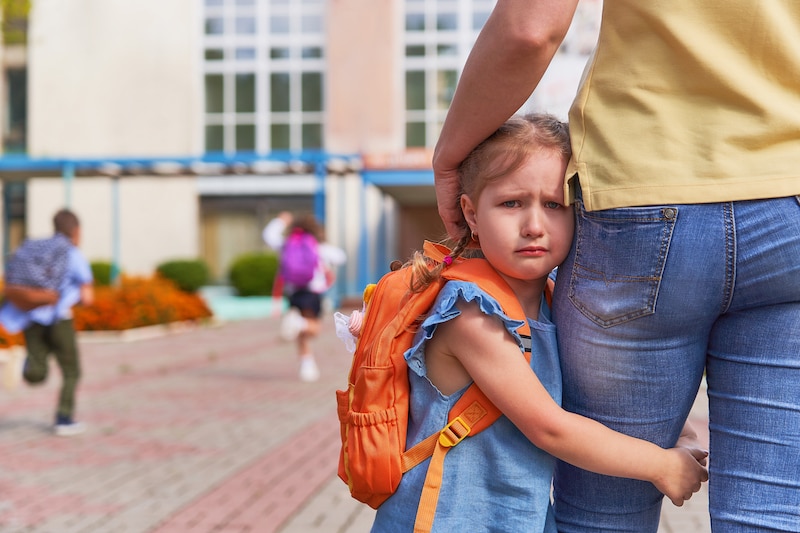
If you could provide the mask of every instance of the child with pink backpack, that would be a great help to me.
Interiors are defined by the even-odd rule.
[[[283,284],[283,293],[288,297],[289,310],[284,314],[281,325],[281,336],[288,341],[296,341],[300,360],[299,376],[302,381],[311,382],[319,380],[320,372],[310,343],[320,332],[320,316],[322,312],[322,295],[332,286],[334,268],[345,263],[346,255],[342,249],[324,242],[324,231],[322,226],[312,214],[296,216],[288,212],[282,212],[267,224],[261,235],[267,245],[281,254],[278,282]]]

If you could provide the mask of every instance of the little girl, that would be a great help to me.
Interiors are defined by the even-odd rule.
[[[296,341],[300,364],[299,375],[301,381],[310,382],[319,380],[320,374],[312,348],[312,340],[318,336],[320,329],[320,317],[322,313],[322,299],[325,292],[330,289],[333,281],[332,274],[334,268],[344,263],[346,259],[345,251],[324,241],[324,228],[312,214],[296,216],[287,211],[282,212],[265,226],[262,236],[266,244],[275,251],[282,251],[286,240],[286,234],[295,231],[313,236],[318,244],[318,257],[311,280],[304,286],[295,286],[287,282],[282,288],[288,297],[289,307],[281,322],[281,336],[288,341]]]
[[[554,324],[550,323],[548,306],[542,297],[548,275],[565,259],[571,244],[574,225],[572,208],[564,205],[563,179],[570,152],[567,126],[549,115],[513,117],[473,151],[460,167],[462,191],[458,200],[463,214],[461,238],[453,245],[453,259],[476,247],[516,293],[529,320],[532,337],[532,358],[529,366],[521,353],[522,342],[516,330],[520,323],[505,316],[496,302],[472,282],[447,281],[407,353],[411,394],[407,447],[444,427],[450,409],[473,380],[504,415],[483,432],[456,445],[445,458],[444,474],[432,531],[556,532],[549,497],[555,457],[598,473],[649,481],[680,507],[707,479],[705,452],[694,446],[688,433],[682,437],[685,447],[667,449],[617,433],[590,419],[560,409],[561,378]],[[412,532],[428,461],[405,473],[396,492],[378,508],[372,531],[381,533]],[[416,284],[423,286],[441,273],[444,263],[431,270],[419,251],[413,259]]]

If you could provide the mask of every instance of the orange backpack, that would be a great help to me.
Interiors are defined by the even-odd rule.
[[[384,275],[371,292],[365,291],[366,309],[352,362],[347,389],[336,391],[342,443],[338,471],[339,477],[348,484],[352,497],[375,509],[395,492],[404,473],[431,457],[416,518],[415,532],[427,532],[432,528],[442,478],[444,457],[448,450],[468,436],[474,435],[490,426],[501,414],[473,382],[450,411],[447,426],[406,451],[406,437],[410,394],[407,364],[403,355],[411,346],[417,330],[447,280],[461,280],[474,282],[497,301],[509,317],[523,322],[518,331],[526,346],[525,357],[530,360],[530,329],[520,304],[509,286],[484,259],[460,259],[444,269],[440,279],[419,292],[410,293],[411,268],[404,267]],[[450,252],[444,247],[426,241],[424,251],[428,258],[440,262]]]

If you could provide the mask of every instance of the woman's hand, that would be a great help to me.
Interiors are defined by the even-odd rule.
[[[459,176],[457,168],[437,168],[436,159],[434,159],[434,168],[435,189],[437,201],[438,211],[447,232],[450,237],[454,239],[458,239],[460,230],[459,226],[462,220],[461,210],[457,200],[460,187]]]

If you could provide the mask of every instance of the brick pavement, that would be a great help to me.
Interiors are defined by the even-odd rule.
[[[333,391],[344,384],[350,357],[333,333],[330,319],[318,343],[322,380],[312,384],[298,382],[293,346],[277,340],[277,325],[271,319],[255,319],[124,342],[100,341],[81,335],[84,377],[78,396],[78,418],[90,425],[86,434],[68,439],[51,436],[50,427],[60,375],[55,367],[46,385],[34,388],[23,385],[12,391],[0,389],[0,533],[219,533],[240,532],[277,533],[356,533],[368,531],[373,511],[350,498],[345,486],[335,476],[338,440]],[[707,531],[705,491],[680,510],[666,503],[660,533],[702,533]],[[704,407],[701,401],[695,415],[704,422]]]

